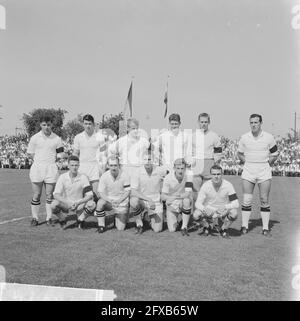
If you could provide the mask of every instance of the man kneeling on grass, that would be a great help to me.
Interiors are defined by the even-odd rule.
[[[222,237],[229,238],[228,231],[227,231],[232,222],[236,220],[237,216],[237,211],[239,204],[237,196],[233,186],[230,182],[222,178],[222,168],[218,165],[213,165],[210,170],[212,179],[203,184],[199,192],[197,200],[195,204],[196,209],[193,215],[194,219],[204,226],[203,233],[204,237],[209,235],[213,226],[218,227],[220,222],[222,224],[220,232]]]
[[[69,171],[63,174],[58,178],[53,195],[54,199],[51,205],[53,213],[58,216],[62,228],[66,229],[66,217],[60,212],[67,213],[70,211],[76,212],[77,218],[77,222],[79,229],[81,226],[81,222],[83,222],[86,216],[90,215],[94,212],[96,205],[93,199],[93,193],[92,188],[86,175],[82,174],[78,172],[79,164],[79,158],[76,156],[69,156],[68,163]]]
[[[96,214],[98,222],[98,233],[102,233],[105,232],[105,219],[107,211],[113,211],[115,216],[115,225],[117,230],[121,231],[125,230],[129,217],[129,212],[128,214],[129,207],[130,185],[130,178],[127,173],[120,168],[119,158],[113,155],[108,158],[107,163],[109,170],[107,171],[101,176],[98,187],[100,198],[97,203]]]

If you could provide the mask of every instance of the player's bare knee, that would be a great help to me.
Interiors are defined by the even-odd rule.
[[[51,209],[54,210],[58,207],[59,203],[58,201],[54,199],[51,204]]]
[[[41,194],[39,193],[34,193],[32,199],[32,200],[36,202],[40,202]]]
[[[228,216],[229,220],[234,221],[236,220],[238,215],[238,211],[235,209],[233,209],[229,211]]]
[[[244,195],[243,193],[243,203],[242,205],[246,207],[248,207],[252,205],[253,194],[249,194],[245,193]]]
[[[194,221],[195,220],[199,220],[201,218],[202,214],[202,212],[198,209],[196,209],[193,214]]]
[[[158,224],[154,225],[153,224],[152,228],[155,233],[158,233],[162,231],[162,226],[160,225],[156,225]]]
[[[126,224],[122,222],[116,222],[115,226],[116,224],[116,229],[119,231],[124,231],[126,226]]]
[[[106,203],[107,202],[102,199],[99,199],[97,203],[96,208],[97,211],[101,211],[103,210]]]
[[[187,198],[185,198],[184,200],[183,198],[182,209],[182,213],[188,215],[192,214],[191,213],[191,200]]]
[[[92,200],[91,200],[87,202],[85,207],[88,211],[92,212],[94,211],[96,207],[96,203]]]
[[[269,205],[268,197],[262,195],[261,197],[260,195],[260,199],[261,207],[268,207]]]
[[[53,197],[53,193],[51,192],[46,192],[46,199],[51,199],[52,201]]]

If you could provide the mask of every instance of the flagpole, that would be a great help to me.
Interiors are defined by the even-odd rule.
[[[169,102],[169,89],[168,85],[170,76],[168,74],[167,79],[166,90],[165,97],[164,101],[166,105],[165,108],[166,108],[165,111],[164,118],[166,118],[168,110]]]
[[[123,112],[124,118],[128,119],[127,118],[126,111],[127,107],[126,109],[128,102],[128,95],[127,98],[125,100]],[[132,76],[131,79],[131,84],[130,86],[131,90],[131,94],[133,89],[133,84],[134,76]],[[131,106],[133,106],[133,104],[131,101]],[[133,108],[132,109],[133,111]]]
[[[132,76],[131,79],[131,94],[132,98],[131,103],[131,115],[130,115],[132,118],[133,114],[133,84],[134,76]]]

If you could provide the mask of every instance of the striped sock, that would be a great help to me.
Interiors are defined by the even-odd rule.
[[[98,223],[98,226],[103,226],[104,228],[105,224],[105,215],[106,215],[105,211],[97,211],[96,209],[96,215]]]
[[[190,218],[191,213],[191,209],[182,209],[182,224],[181,229],[187,228]]]

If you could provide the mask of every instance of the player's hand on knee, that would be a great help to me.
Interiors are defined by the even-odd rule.
[[[217,213],[218,217],[222,217],[226,216],[227,212],[228,212],[226,208],[224,207],[226,206],[222,206],[218,208],[216,212],[216,215]]]
[[[73,202],[71,206],[71,210],[73,210],[73,211],[77,209],[78,205],[79,204],[75,201],[76,202]]]
[[[120,202],[116,200],[115,200],[113,201],[112,202],[112,207],[117,208],[119,206]]]

